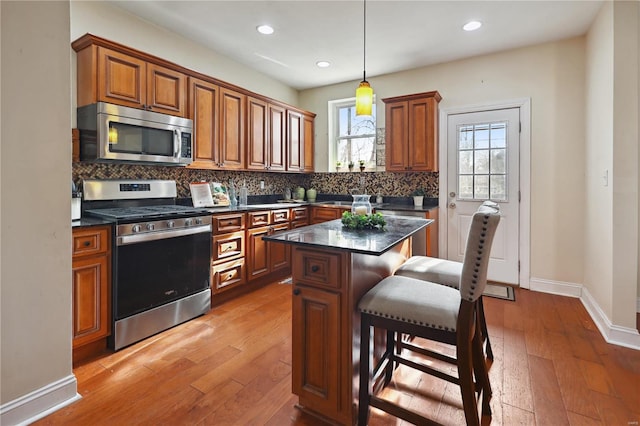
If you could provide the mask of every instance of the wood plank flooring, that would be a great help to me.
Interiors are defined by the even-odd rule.
[[[294,408],[297,398],[291,392],[291,287],[287,284],[273,284],[213,309],[210,313],[115,353],[104,354],[75,368],[81,400],[34,423],[41,425],[319,425],[324,423]],[[493,390],[491,425],[516,425],[638,425],[640,420],[640,352],[608,344],[603,339],[579,300],[516,289],[516,302],[485,297],[485,310],[495,359],[489,373]],[[465,424],[459,392],[457,386],[400,367],[389,387],[383,391],[384,397],[400,401],[448,426]],[[373,409],[369,425],[397,425],[406,424]]]

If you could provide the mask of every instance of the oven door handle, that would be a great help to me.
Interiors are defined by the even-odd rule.
[[[195,227],[173,230],[163,231],[141,234],[121,236],[117,237],[116,245],[119,246],[137,243],[153,241],[191,235],[202,233],[211,232],[212,228],[211,225],[203,225]]]

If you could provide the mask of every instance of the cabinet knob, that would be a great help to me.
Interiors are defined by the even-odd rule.
[[[311,271],[314,272],[314,273],[319,271],[319,266],[315,265],[314,264],[311,268]]]
[[[299,295],[301,291],[299,290],[301,289],[295,288],[293,290],[293,294],[295,295]]]
[[[82,244],[86,247],[89,247],[91,243],[89,242],[91,241],[86,241]]]

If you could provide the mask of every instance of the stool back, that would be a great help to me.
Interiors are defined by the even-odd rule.
[[[500,220],[500,213],[499,206],[494,203],[485,203],[474,213],[468,235],[460,281],[460,293],[462,300],[466,300],[470,302],[474,302],[481,296],[485,289],[488,265],[490,257],[490,253],[494,235]]]

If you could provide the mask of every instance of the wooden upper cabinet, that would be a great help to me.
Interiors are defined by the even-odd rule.
[[[189,109],[188,118],[193,119],[194,149],[194,162],[187,167],[202,169],[216,169],[221,167],[218,126],[219,114],[219,96],[220,88],[215,84],[199,79],[191,77],[189,80]]]
[[[258,98],[248,97],[248,121],[247,125],[248,137],[248,152],[247,169],[251,170],[270,171],[285,171],[285,139],[286,135],[285,130],[285,108]]]
[[[314,171],[314,137],[315,133],[314,126],[314,116],[307,114],[303,114],[303,126],[304,148],[304,166],[303,168],[304,172],[310,173]]]
[[[293,110],[287,110],[287,170],[300,172],[304,171],[304,130],[303,117],[301,113]]]
[[[386,138],[386,170],[410,172],[421,171],[438,171],[438,107],[441,97],[437,91],[383,99],[385,103]]]
[[[220,142],[221,168],[228,169],[245,169],[245,137],[246,95],[230,89],[225,88],[221,88],[220,93]]]
[[[88,103],[93,103],[97,101],[103,101],[136,108],[143,108],[146,104],[146,80],[147,76],[146,69],[146,62],[137,58],[106,48],[98,47],[97,51],[98,55],[98,66],[97,81],[98,95],[97,99],[91,99]]]
[[[148,62],[140,58],[101,46],[91,46],[78,52],[78,106],[94,103],[100,101],[141,109],[184,117],[187,112],[187,76],[180,72]],[[93,60],[93,56],[97,56],[97,60]]]
[[[184,117],[186,116],[187,82],[187,75],[152,63],[147,63],[147,90],[146,109],[152,111]]]

